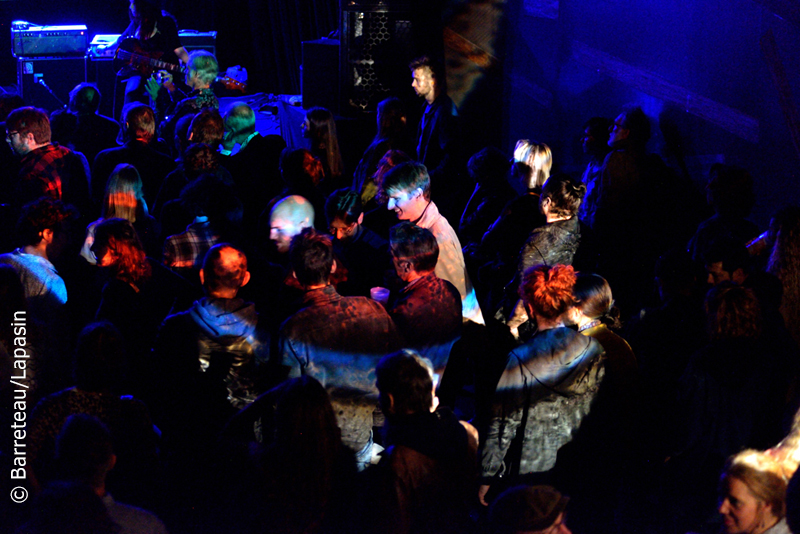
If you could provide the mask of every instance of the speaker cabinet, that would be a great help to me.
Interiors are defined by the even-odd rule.
[[[340,41],[332,39],[320,39],[318,40],[302,42],[302,69],[301,86],[304,108],[309,109],[313,107],[323,107],[338,115],[339,107],[338,93],[339,85],[339,63]]]
[[[42,108],[50,112],[62,108],[68,104],[70,91],[78,84],[87,81],[87,57],[78,58],[18,58],[17,83],[20,94],[27,105]]]

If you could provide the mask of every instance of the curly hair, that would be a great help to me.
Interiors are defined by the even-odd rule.
[[[21,241],[25,245],[37,245],[42,239],[41,232],[47,229],[53,230],[54,233],[60,230],[63,222],[73,217],[74,213],[59,200],[48,197],[44,197],[23,206],[16,228]]]
[[[705,302],[708,334],[713,339],[748,338],[756,338],[761,334],[762,324],[762,317],[759,303],[752,289],[742,287],[732,282],[726,281],[715,286],[707,293]]]
[[[93,249],[107,248],[112,259],[108,266],[114,278],[138,287],[140,283],[149,279],[152,273],[151,267],[147,261],[145,251],[138,235],[130,222],[120,218],[111,218],[100,222],[95,229],[95,238]]]
[[[214,173],[219,167],[219,156],[217,152],[211,148],[208,144],[197,142],[188,146],[184,152],[183,157],[183,162],[185,171],[188,177],[192,179],[196,178],[205,173]]]
[[[519,290],[519,294],[524,303],[532,308],[536,314],[546,319],[555,319],[565,313],[570,307],[574,306],[573,288],[576,282],[576,274],[572,266],[558,264],[550,268],[544,265],[534,266],[526,270],[523,275]]]
[[[280,162],[281,174],[284,181],[290,190],[304,190],[310,187],[316,187],[324,178],[324,169],[321,161],[317,158],[307,149],[295,149],[287,148],[282,151]]]

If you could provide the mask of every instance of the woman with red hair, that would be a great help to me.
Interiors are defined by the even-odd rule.
[[[572,266],[556,265],[551,268],[541,265],[527,269],[523,275],[519,293],[528,315],[536,320],[538,331],[528,342],[511,351],[496,389],[489,426],[481,453],[481,467],[483,483],[479,491],[479,500],[487,506],[486,495],[494,477],[503,477],[503,483],[548,483],[559,449],[571,440],[592,407],[604,374],[602,346],[595,339],[581,335],[564,325],[570,310],[575,304],[573,293],[576,277]],[[521,432],[521,452],[509,455],[509,446]]]
[[[97,257],[97,266],[108,270],[109,278],[102,291],[102,299],[96,314],[95,320],[108,320],[119,329],[130,348],[131,363],[142,367],[131,369],[134,379],[146,379],[138,374],[146,372],[146,358],[154,342],[160,325],[167,315],[188,308],[194,300],[195,292],[187,281],[152,259],[147,257],[139,237],[131,222],[121,218],[109,218],[97,224],[92,251]]]

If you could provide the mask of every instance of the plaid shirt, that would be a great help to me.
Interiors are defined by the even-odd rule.
[[[184,233],[171,236],[166,239],[164,250],[164,258],[163,263],[170,268],[185,268],[200,267],[207,251],[220,240],[219,235],[212,230],[208,222],[190,224]]]
[[[17,199],[23,204],[37,199],[42,196],[49,196],[72,204],[81,205],[88,197],[88,181],[84,167],[79,157],[69,149],[53,143],[35,149],[24,156],[21,160],[20,180],[18,184]]]

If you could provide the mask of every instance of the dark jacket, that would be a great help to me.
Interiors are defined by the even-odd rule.
[[[129,140],[124,146],[101,151],[95,159],[92,169],[92,176],[91,191],[93,199],[98,206],[102,201],[108,180],[115,167],[122,163],[133,165],[139,173],[142,180],[144,196],[149,206],[153,206],[157,195],[165,178],[175,167],[175,163],[171,157],[157,151],[145,142],[137,140]]]
[[[337,293],[334,287],[330,285],[323,288],[307,291],[304,297],[305,307],[286,320],[281,327],[280,348],[283,365],[290,367],[290,377],[306,374],[318,379],[326,387],[346,387],[375,392],[374,369],[381,357],[399,348],[399,337],[395,326],[385,309],[376,301],[362,297],[343,297]]]
[[[571,265],[576,252],[580,243],[580,228],[577,215],[569,219],[546,224],[535,229],[521,250],[518,271],[520,278],[528,268],[538,265],[545,265],[551,267],[557,264]]]
[[[462,308],[460,294],[453,284],[437,277],[433,272],[410,283],[400,291],[389,309],[389,313],[405,342],[405,347],[414,349],[432,361],[435,371],[440,372],[445,368],[452,345],[461,337],[462,321]]]
[[[603,349],[599,342],[565,327],[559,327],[539,332],[527,343],[511,351],[496,390],[490,423],[481,454],[481,474],[486,480],[496,475],[504,476],[548,471],[554,467],[559,448],[572,440],[582,421],[592,408],[604,375]],[[521,458],[507,458],[508,451],[518,432],[522,433]]]
[[[383,533],[461,533],[470,531],[468,515],[476,473],[475,450],[469,444],[466,431],[452,412],[445,407],[433,412],[390,417],[387,421],[385,440],[387,447],[377,468],[373,474],[374,490],[371,494],[375,516],[370,526]]]
[[[265,362],[267,346],[257,331],[258,316],[254,305],[239,299],[223,299],[206,297],[199,300],[187,311],[167,317],[161,328],[156,346],[159,361],[174,372],[177,380],[179,375],[187,379],[195,380],[199,378],[205,391],[221,400],[225,398],[232,408],[241,409],[256,398],[254,386],[255,367],[258,361]]]

